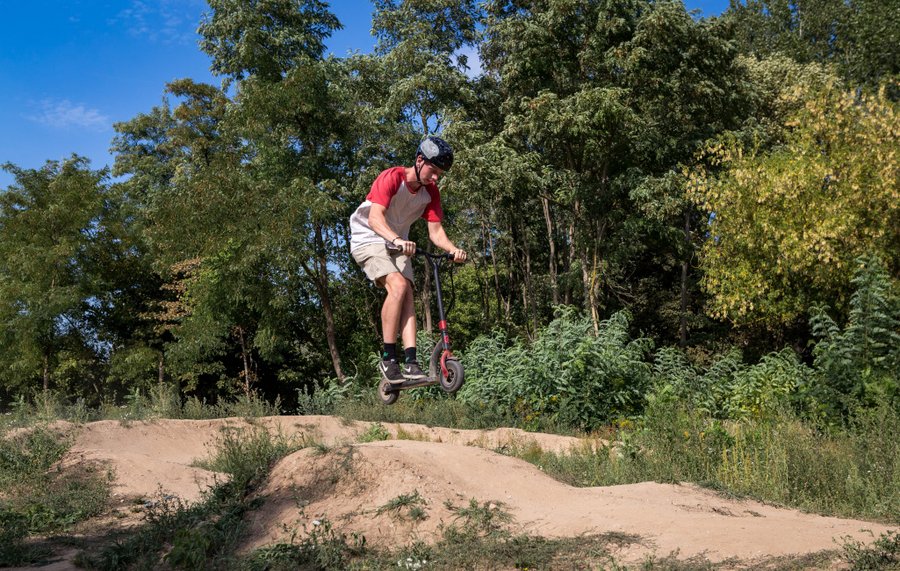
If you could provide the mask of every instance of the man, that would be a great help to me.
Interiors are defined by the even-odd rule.
[[[408,379],[420,379],[427,376],[417,363],[413,272],[410,258],[415,254],[416,244],[408,240],[410,225],[420,217],[427,221],[429,238],[434,245],[453,255],[453,260],[460,263],[466,260],[466,253],[449,240],[442,225],[443,213],[436,181],[453,165],[453,152],[449,145],[439,137],[429,136],[420,143],[413,167],[394,167],[381,172],[373,184],[365,200],[350,217],[351,237],[351,254],[370,280],[388,292],[381,311],[383,342],[382,360],[380,364],[381,373],[390,383],[400,383]],[[397,334],[401,333],[404,349],[404,362],[402,366],[397,361]]]

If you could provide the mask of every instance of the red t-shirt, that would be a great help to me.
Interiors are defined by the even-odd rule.
[[[411,223],[420,218],[430,222],[440,222],[443,218],[439,190],[434,183],[421,187],[414,193],[409,191],[405,181],[405,167],[394,167],[381,172],[374,182],[364,202],[359,206],[350,219],[351,233],[351,250],[362,245],[372,243],[383,243],[387,241],[372,230],[368,222],[369,212],[372,204],[380,204],[386,208],[385,217],[391,228],[404,239],[408,239]]]

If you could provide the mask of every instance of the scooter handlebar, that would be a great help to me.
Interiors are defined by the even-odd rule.
[[[432,259],[442,259],[453,260],[454,256],[449,253],[433,254],[426,251],[427,250],[422,249],[417,246],[416,250],[415,255],[420,256],[426,257]]]
[[[432,254],[417,245],[414,255],[419,256],[426,257],[433,260],[442,259],[453,260],[453,255],[449,253]],[[389,245],[387,249],[395,254],[401,253],[402,249],[393,245]]]

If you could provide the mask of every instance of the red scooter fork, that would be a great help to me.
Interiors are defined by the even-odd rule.
[[[441,371],[445,378],[449,373],[446,365],[446,360],[453,357],[450,348],[451,345],[449,336],[448,327],[446,320],[440,320],[438,325],[443,345],[443,351],[440,360]]]

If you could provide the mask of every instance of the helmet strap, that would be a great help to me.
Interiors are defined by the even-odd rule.
[[[414,171],[416,176],[416,180],[418,184],[417,190],[426,185],[421,181],[420,174],[420,169],[418,161],[418,156],[417,159],[414,165]]]

